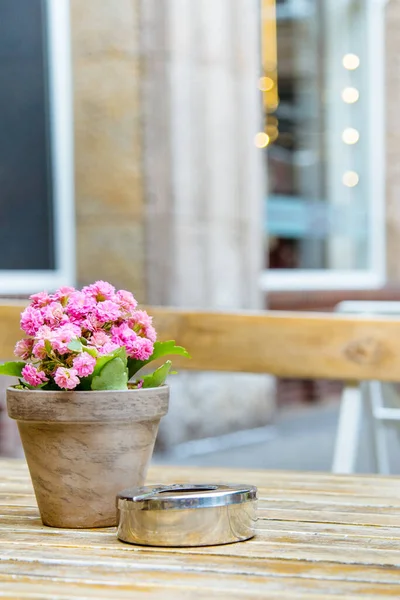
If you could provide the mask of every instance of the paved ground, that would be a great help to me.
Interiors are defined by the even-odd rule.
[[[251,432],[232,434],[226,437],[179,445],[175,451],[168,454],[157,454],[154,458],[154,463],[211,466],[217,466],[320,471],[330,471],[338,416],[338,400],[332,400],[323,405],[311,406],[285,412],[279,416],[273,426],[255,430]],[[392,473],[400,474],[400,445],[397,433],[393,431],[388,433],[388,441],[393,460]],[[360,449],[359,472],[371,472],[367,440],[362,439]]]

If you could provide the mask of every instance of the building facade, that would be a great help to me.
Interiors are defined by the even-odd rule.
[[[188,0],[121,0],[117,3],[107,0],[32,0],[27,18],[39,30],[42,14],[47,44],[42,50],[49,73],[43,77],[43,89],[49,88],[49,99],[44,101],[44,131],[50,133],[41,186],[49,188],[47,205],[34,199],[46,193],[32,177],[33,201],[27,205],[27,226],[40,216],[43,228],[31,227],[38,237],[35,261],[28,251],[3,260],[0,276],[3,294],[28,293],[39,287],[51,287],[50,273],[59,272],[56,282],[74,279],[79,285],[103,276],[135,291],[141,301],[152,303],[254,308],[265,305],[265,293],[344,290],[375,291],[396,285],[398,279],[396,253],[397,236],[397,42],[395,33],[400,0],[374,0],[341,2],[306,0],[202,0],[194,4]],[[3,52],[23,68],[24,54],[11,35],[3,37]],[[7,192],[2,202],[5,226],[7,203],[26,191],[12,188],[3,180]],[[28,163],[29,143],[15,149],[21,163]],[[23,124],[24,106],[17,107],[15,119]],[[27,233],[19,247],[33,245]],[[31,144],[47,145],[32,134]],[[19,175],[16,163],[6,172]],[[16,236],[8,223],[9,243]],[[224,271],[223,290],[219,274]]]
[[[21,262],[0,267],[1,295],[23,294],[69,282],[82,285],[100,278],[133,291],[141,303],[216,309],[258,309],[269,305],[274,308],[330,308],[342,298],[397,298],[400,273],[397,251],[400,237],[399,174],[400,124],[397,108],[400,87],[398,26],[400,22],[400,0],[335,1],[294,0],[27,0],[35,13],[35,26],[44,28],[45,47],[31,46],[48,66],[41,93],[48,91],[41,132],[48,155],[41,160],[49,191],[48,203],[36,204],[40,189],[32,178],[26,212],[27,227],[34,217],[54,225],[44,231],[30,227],[48,246],[49,260],[29,262],[33,241],[25,236],[20,243]],[[231,415],[217,424],[211,418],[203,428],[195,408],[198,392],[207,388],[200,375],[192,384],[194,398],[182,440],[193,434],[215,435],[236,427],[251,427],[269,421],[273,407],[273,382],[261,376],[227,388],[222,380],[213,383],[218,392],[219,412]],[[22,138],[18,165],[34,155],[31,149],[41,143],[39,135],[28,146]],[[244,408],[240,385],[246,386],[254,411]],[[18,39],[3,37],[23,63]],[[0,208],[5,214],[15,192],[0,198]],[[171,443],[171,433],[165,432],[165,444]],[[183,406],[177,403],[174,420]]]

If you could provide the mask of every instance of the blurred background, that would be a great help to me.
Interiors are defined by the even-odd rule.
[[[400,300],[400,170],[400,121],[397,102],[400,96],[400,0],[0,0],[0,295],[4,298],[24,298],[39,290],[70,284],[82,286],[100,278],[131,291],[142,304],[217,309],[333,310],[341,300]],[[267,375],[181,374],[173,379],[171,409],[161,428],[155,459],[162,462],[327,470],[331,464],[341,387],[337,382],[275,380]],[[0,454],[16,457],[21,453],[16,430],[6,415],[3,398],[0,416]]]

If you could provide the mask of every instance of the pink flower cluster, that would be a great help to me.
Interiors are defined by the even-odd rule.
[[[29,336],[17,342],[14,355],[25,361],[29,361],[22,370],[23,379],[31,386],[36,387],[45,383],[55,383],[60,389],[73,389],[80,385],[80,378],[90,376],[94,370],[97,358],[111,353],[124,346],[128,357],[145,362],[152,355],[156,334],[151,318],[145,311],[137,309],[137,302],[131,293],[125,290],[116,290],[112,285],[104,281],[98,281],[79,291],[72,287],[62,287],[52,294],[41,292],[30,297],[31,303],[21,314],[21,329]],[[72,350],[68,347],[74,339],[82,342],[80,350]]]

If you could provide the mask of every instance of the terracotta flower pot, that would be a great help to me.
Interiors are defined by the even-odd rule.
[[[112,526],[116,524],[116,494],[124,488],[143,485],[152,454],[160,419],[168,410],[169,390],[168,385],[156,388],[115,391],[97,391],[81,392],[7,389],[7,406],[9,416],[17,421],[22,442],[43,523],[48,526],[70,528],[88,528]]]

